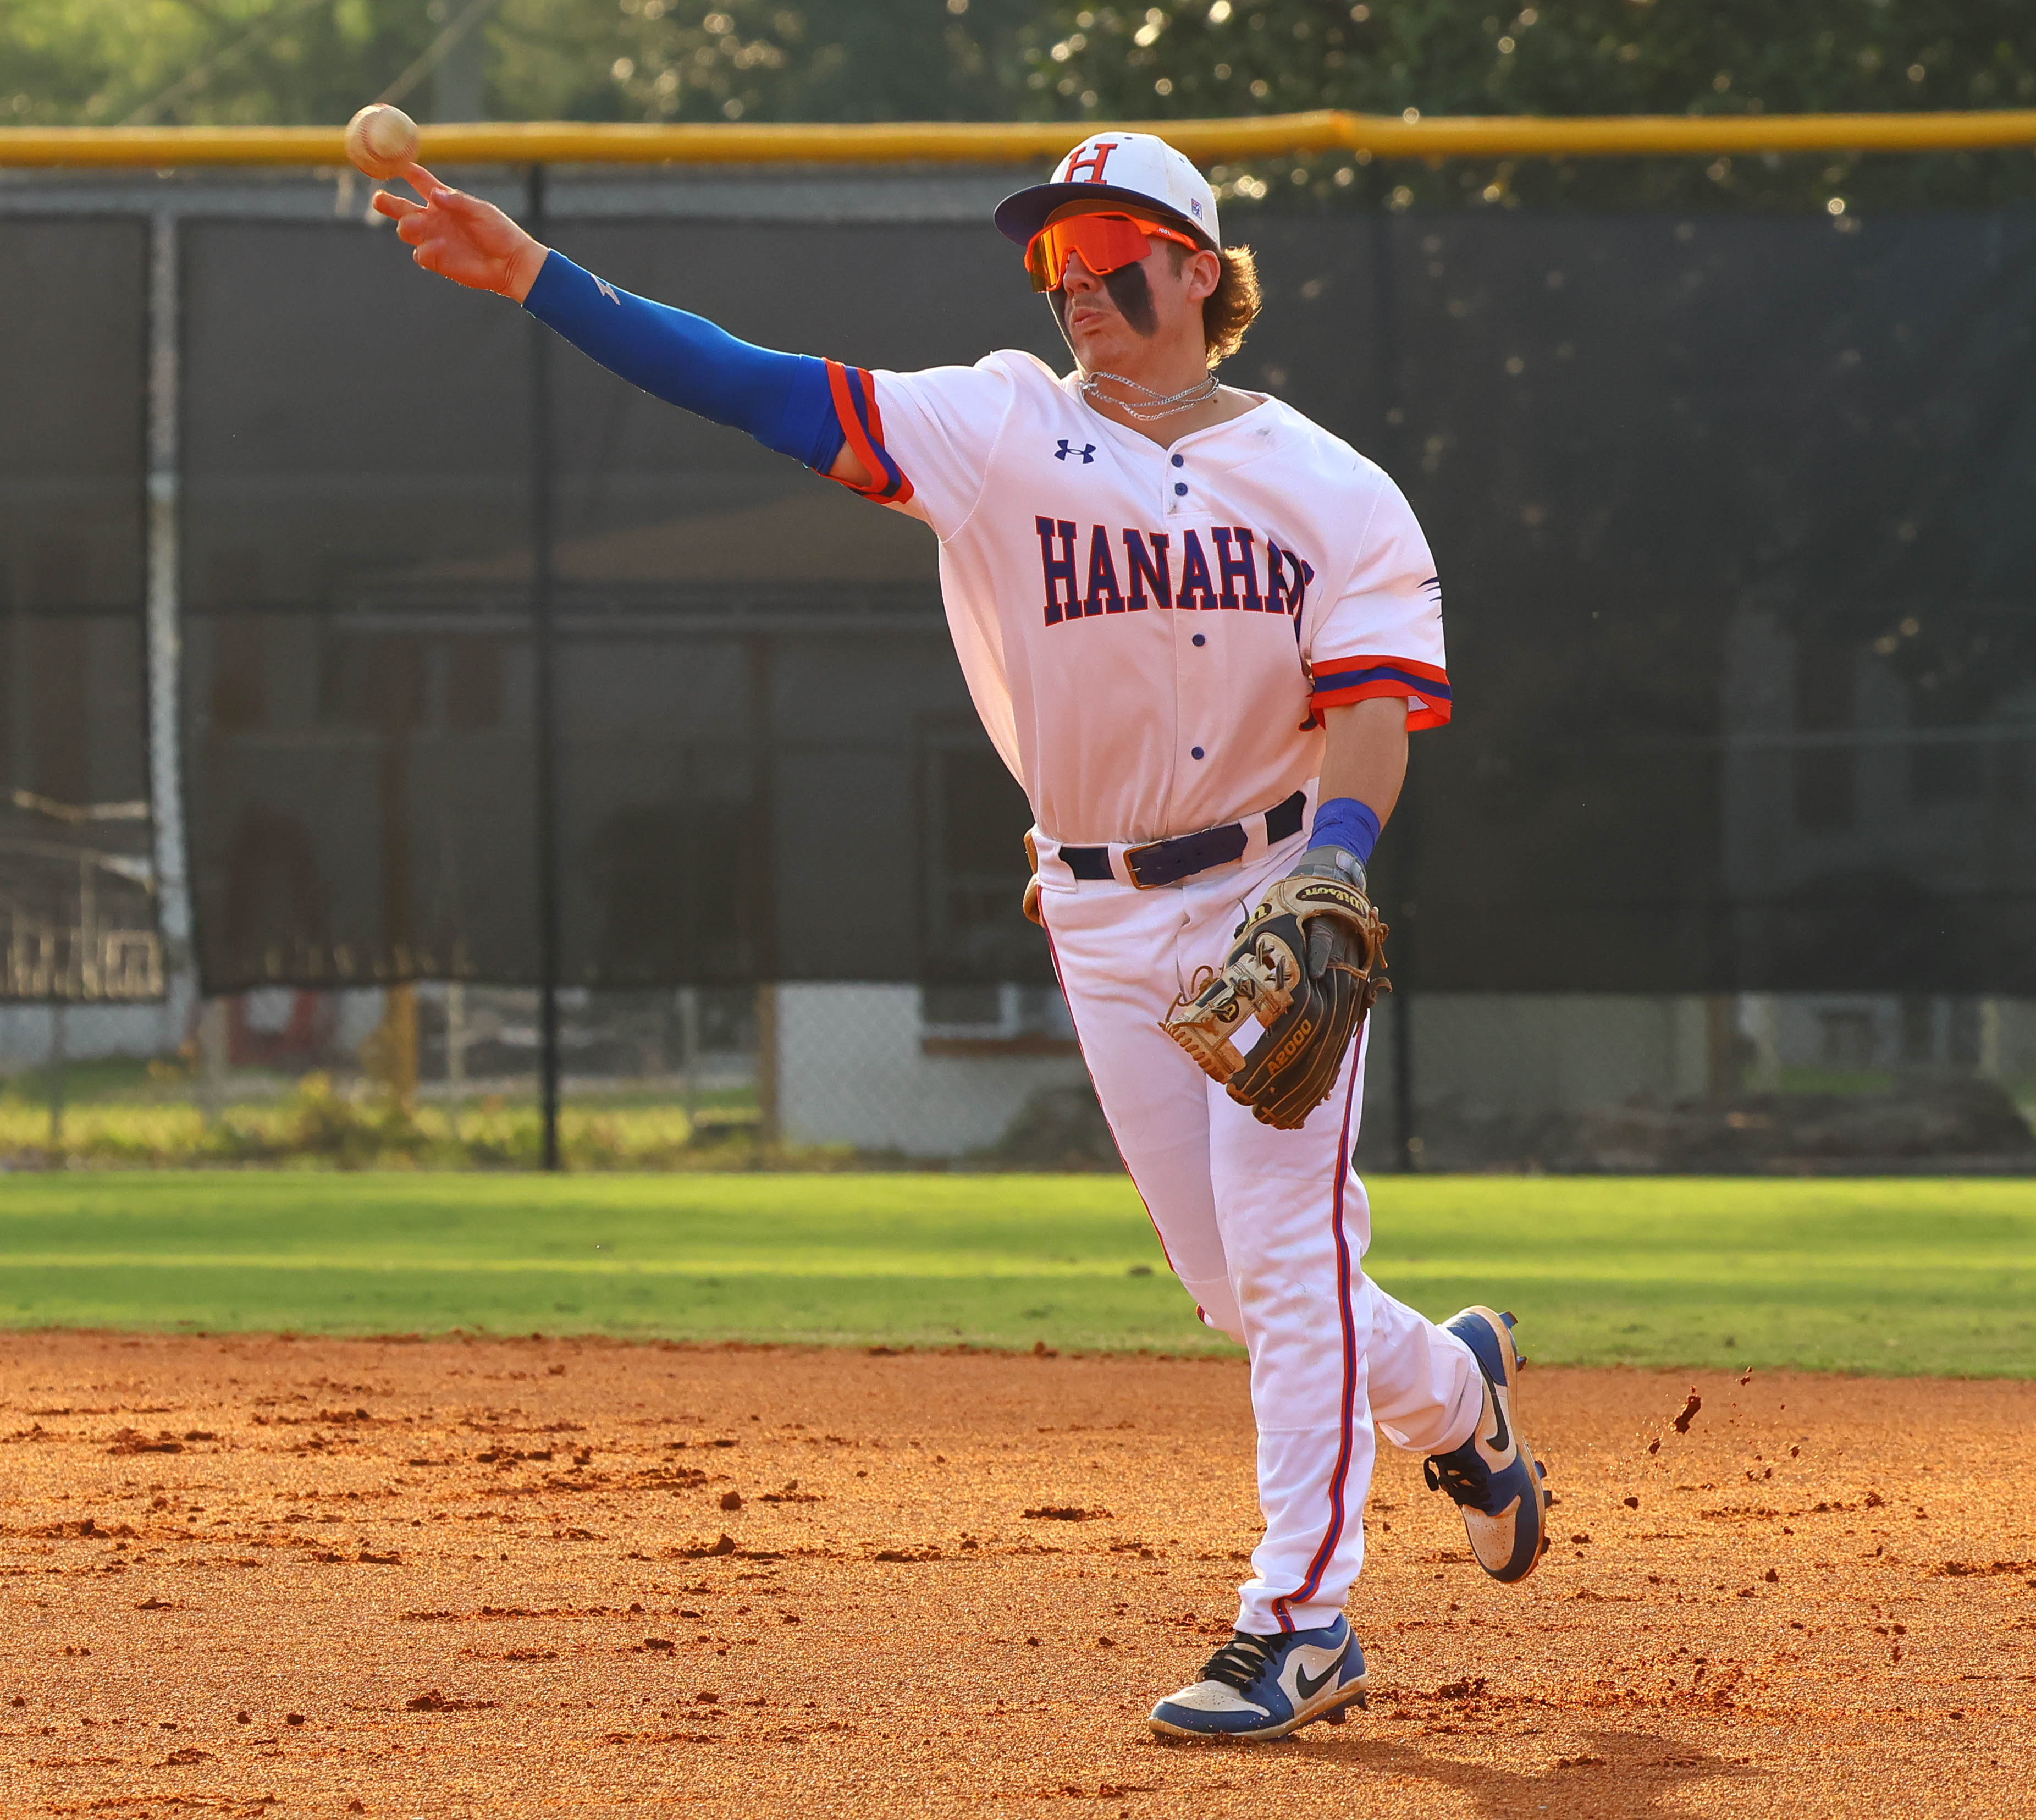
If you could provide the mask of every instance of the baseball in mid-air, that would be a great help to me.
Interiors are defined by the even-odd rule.
[[[345,152],[351,163],[365,175],[377,180],[400,177],[417,160],[420,147],[420,132],[414,121],[398,107],[379,103],[362,107],[349,122],[345,137]]]

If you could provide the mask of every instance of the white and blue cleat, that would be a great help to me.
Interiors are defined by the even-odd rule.
[[[1446,1491],[1461,1508],[1473,1555],[1487,1573],[1502,1582],[1518,1582],[1532,1573],[1548,1546],[1546,1512],[1550,1497],[1540,1483],[1545,1475],[1518,1430],[1514,1397],[1517,1372],[1522,1362],[1512,1340],[1513,1316],[1473,1306],[1440,1324],[1469,1346],[1485,1381],[1484,1407],[1473,1435],[1460,1447],[1423,1461],[1428,1487]]]
[[[1267,1636],[1239,1631],[1204,1665],[1200,1679],[1159,1702],[1150,1716],[1150,1725],[1162,1737],[1258,1742],[1284,1737],[1318,1718],[1341,1724],[1346,1706],[1364,1705],[1367,1677],[1363,1652],[1344,1618],[1339,1616],[1332,1626]]]

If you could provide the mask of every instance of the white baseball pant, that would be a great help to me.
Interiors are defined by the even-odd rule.
[[[1036,835],[1042,911],[1078,1038],[1110,1128],[1174,1271],[1206,1323],[1247,1348],[1264,1535],[1241,1595],[1237,1628],[1260,1634],[1328,1625],[1343,1608],[1363,1563],[1363,1509],[1374,1462],[1374,1427],[1397,1445],[1423,1454],[1446,1451],[1469,1439],[1482,1407],[1482,1379],[1467,1346],[1379,1289],[1361,1269],[1370,1239],[1369,1203],[1350,1160],[1361,1110],[1364,1043],[1354,1044],[1335,1091],[1298,1132],[1261,1125],[1162,1032],[1159,1023],[1201,966],[1219,966],[1250,905],[1299,857],[1305,834],[1267,850],[1258,831],[1242,860],[1170,887],[1136,889],[1113,848],[1111,880],[1076,880],[1050,838]]]

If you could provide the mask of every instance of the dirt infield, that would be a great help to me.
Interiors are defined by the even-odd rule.
[[[1231,1362],[695,1349],[552,1341],[415,1343],[15,1335],[0,1339],[0,1800],[7,1814],[511,1816],[673,1811],[714,1814],[1564,1816],[2026,1814],[2036,1769],[2036,1514],[2023,1482],[2036,1385],[1704,1375],[1687,1433],[1676,1432],[1689,1376],[1530,1370],[1521,1423],[1550,1465],[1559,1545],[1525,1588],[1499,1588],[1469,1565],[1460,1524],[1403,1455],[1382,1461],[1354,1618],[1381,1686],[1367,1712],[1258,1749],[1161,1747],[1142,1724],[1150,1701],[1184,1681],[1223,1631],[1254,1522],[1243,1373]]]

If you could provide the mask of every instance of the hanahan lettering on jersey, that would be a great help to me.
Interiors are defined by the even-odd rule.
[[[1199,611],[1228,609],[1281,616],[1297,630],[1315,569],[1308,561],[1271,536],[1244,526],[1177,527],[1169,531],[1088,524],[1035,514],[1043,586],[1044,623],[1050,626],[1154,609]]]

